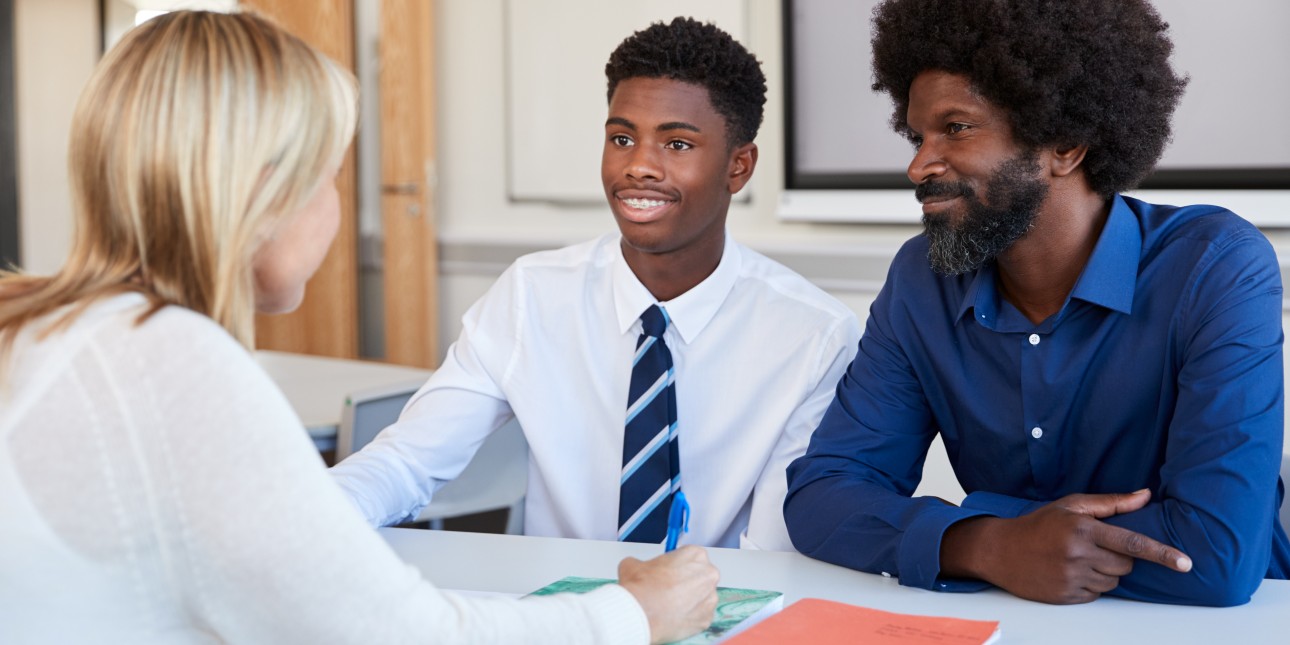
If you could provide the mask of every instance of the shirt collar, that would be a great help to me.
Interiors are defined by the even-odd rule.
[[[1090,257],[1070,296],[1126,314],[1130,314],[1137,281],[1142,242],[1142,237],[1135,214],[1119,194],[1113,198],[1111,211]],[[956,320],[960,320],[970,310],[974,310],[979,320],[991,327],[998,316],[1000,305],[995,284],[997,267],[992,262],[976,272],[960,303]]]
[[[1131,313],[1138,276],[1142,245],[1142,236],[1137,218],[1123,198],[1118,194],[1113,198],[1111,211],[1100,237],[1086,266],[1071,293],[1071,298],[1078,298],[1126,314]]]
[[[997,307],[994,286],[996,272],[994,262],[990,263],[978,270],[965,291],[955,318],[956,322],[961,321],[969,310],[975,310],[978,318],[984,321],[993,321],[997,316]]]
[[[650,305],[657,304],[665,308],[673,327],[686,344],[692,343],[713,318],[731,292],[741,270],[742,259],[738,248],[727,233],[721,259],[712,274],[690,290],[667,302],[658,302],[627,265],[621,250],[621,239],[616,240],[612,266],[613,296],[620,332],[625,334],[637,323],[641,315]]]

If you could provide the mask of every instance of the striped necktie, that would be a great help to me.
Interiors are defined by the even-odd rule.
[[[665,538],[669,511],[673,494],[680,489],[674,362],[662,336],[670,321],[665,310],[652,304],[641,316],[643,331],[638,340],[630,380],[620,484],[619,526],[618,537],[619,541],[659,543]]]

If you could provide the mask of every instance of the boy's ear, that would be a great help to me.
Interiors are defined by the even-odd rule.
[[[1082,163],[1088,150],[1088,145],[1059,145],[1051,150],[1051,174],[1055,177],[1064,177],[1074,172]]]
[[[755,143],[750,142],[736,147],[731,153],[727,178],[727,185],[729,192],[733,195],[743,188],[751,178],[758,159],[758,148]]]

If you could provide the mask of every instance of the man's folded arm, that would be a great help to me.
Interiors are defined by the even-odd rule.
[[[954,506],[932,497],[912,498],[839,469],[842,461],[809,453],[789,468],[790,486],[785,505],[786,522],[795,547],[808,556],[862,571],[899,577],[901,585],[945,591],[975,591],[989,587],[987,583],[971,580],[943,579],[939,577],[939,555],[943,533],[952,523],[989,513]]]
[[[922,390],[898,345],[890,339],[885,318],[889,287],[885,287],[874,306],[858,354],[839,383],[835,398],[813,436],[805,455],[793,462],[788,469],[788,492],[784,508],[786,524],[795,548],[811,557],[863,571],[898,576],[902,585],[945,590],[977,590],[987,585],[974,581],[938,580],[940,539],[947,527],[957,521],[986,513],[958,508],[934,498],[910,498],[921,479],[923,462],[935,432]]]
[[[1279,268],[1269,243],[1261,235],[1231,244],[1210,267],[1201,266],[1189,325],[1182,328],[1187,342],[1178,378],[1178,393],[1157,495],[1146,509],[1106,520],[1177,547],[1191,557],[1195,566],[1189,574],[1177,574],[1157,566],[1140,566],[1122,580],[1114,595],[1160,602],[1225,606],[1246,603],[1268,572],[1277,512],[1277,483],[1284,438],[1283,376],[1281,315],[1283,299]]]

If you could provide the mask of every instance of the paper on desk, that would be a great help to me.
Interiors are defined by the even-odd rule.
[[[871,645],[991,645],[998,642],[1001,636],[998,622],[894,613],[825,600],[808,598],[799,601],[729,641],[727,645],[766,645],[788,643],[807,645],[849,645],[856,642]]]

